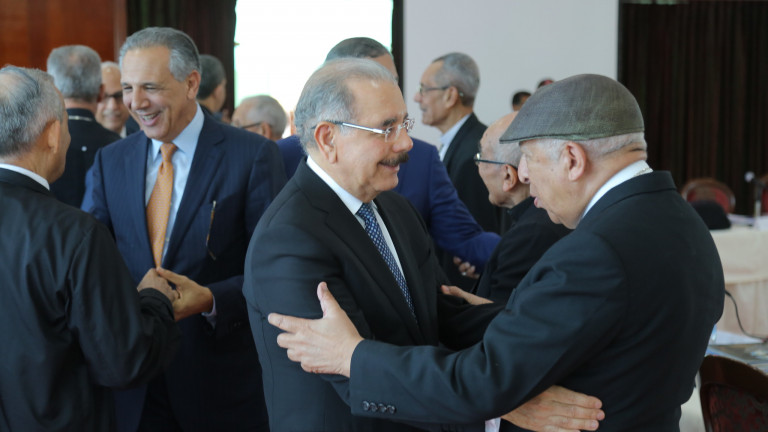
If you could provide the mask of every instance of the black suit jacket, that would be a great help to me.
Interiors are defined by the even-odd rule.
[[[0,168],[0,194],[2,201],[0,224],[3,239],[0,243],[0,272],[3,287],[0,291],[0,400],[0,429],[12,431],[110,431],[115,427],[109,387],[119,387],[144,383],[169,363],[180,341],[179,331],[173,320],[172,307],[165,295],[151,288],[137,293],[136,287],[108,231],[90,216],[55,199],[46,188],[23,174]]]
[[[93,113],[86,109],[69,108],[67,112],[69,116],[68,127],[71,138],[71,142],[66,155],[66,167],[62,176],[50,185],[51,191],[60,201],[79,208],[85,192],[85,176],[93,163],[96,152],[106,145],[120,139],[119,135],[103,127],[96,120]]]
[[[507,211],[507,216],[512,225],[508,231],[503,235],[499,244],[493,252],[476,286],[474,292],[478,295],[489,299],[497,303],[506,304],[513,290],[533,266],[549,248],[564,236],[571,231],[562,225],[553,223],[544,209],[535,208],[533,198],[529,197]]]
[[[384,192],[374,200],[393,240],[413,301],[416,317],[412,315],[392,274],[363,227],[335,193],[302,160],[296,172],[261,219],[253,235],[246,260],[244,292],[248,304],[251,326],[262,366],[264,386],[271,429],[277,431],[374,431],[411,430],[410,426],[387,421],[352,416],[349,408],[347,381],[338,377],[314,375],[304,372],[299,364],[291,362],[275,341],[280,330],[267,323],[267,314],[274,312],[317,319],[323,315],[316,296],[317,283],[324,281],[363,336],[400,345],[437,345],[441,340],[457,347],[466,346],[479,338],[483,325],[473,325],[478,315],[455,300],[438,293],[440,283],[444,282],[424,224],[411,204],[395,192]]]
[[[166,386],[174,415],[185,431],[204,430],[245,430],[267,424],[259,368],[242,293],[243,265],[250,237],[260,217],[285,183],[283,164],[276,145],[264,137],[225,125],[206,115],[162,266],[185,276],[210,289],[214,296],[217,314],[214,329],[203,315],[191,316],[179,322],[183,336],[183,346],[166,373],[156,379]],[[147,154],[151,142],[142,131],[104,148],[98,153],[89,178],[89,189],[82,208],[91,213],[114,233],[118,247],[135,279],[154,266],[147,230],[145,207],[145,177]],[[143,406],[144,393],[140,392],[121,404],[119,414],[136,423]]]
[[[353,413],[392,419],[458,421],[491,418],[503,414],[554,384],[601,398],[606,416],[600,426],[600,431],[678,431],[681,404],[688,400],[713,327],[722,313],[724,293],[722,266],[709,231],[687,202],[680,197],[669,173],[657,172],[632,178],[610,190],[590,209],[576,229],[547,251],[513,292],[505,310],[490,324],[481,343],[457,353],[434,347],[402,348],[367,340],[357,346],[351,362],[350,397]],[[396,406],[396,413],[364,412],[360,407],[361,401],[375,401]]]
[[[472,215],[484,230],[499,233],[500,229],[499,224],[501,209],[491,204],[488,199],[488,191],[482,179],[474,162],[474,156],[478,151],[478,144],[488,126],[480,122],[473,112],[458,131],[451,143],[443,159],[450,178],[456,189],[460,198],[466,205]]]

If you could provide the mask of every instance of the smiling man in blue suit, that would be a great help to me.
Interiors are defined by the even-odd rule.
[[[121,430],[161,431],[268,430],[259,366],[241,290],[245,254],[254,226],[286,180],[277,145],[259,136],[222,124],[204,114],[195,99],[200,81],[199,52],[187,34],[168,28],[146,28],[128,38],[120,52],[124,102],[143,131],[102,149],[97,155],[89,179],[83,207],[111,229],[119,249],[136,281],[150,268],[162,266],[161,275],[176,284],[182,298],[175,311],[193,314],[179,322],[182,333],[182,348],[166,372],[144,388],[120,394],[117,406]]]

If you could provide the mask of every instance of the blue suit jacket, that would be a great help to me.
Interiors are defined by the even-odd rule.
[[[174,415],[185,430],[238,430],[266,423],[260,372],[253,340],[249,331],[247,312],[242,294],[243,266],[250,237],[260,217],[285,183],[284,171],[276,145],[260,136],[222,124],[206,115],[162,266],[208,287],[214,295],[217,314],[214,329],[201,314],[178,322],[182,331],[182,348],[167,371],[157,379],[165,380]],[[98,151],[90,173],[83,207],[110,229],[135,281],[139,281],[147,270],[154,267],[145,216],[145,173],[149,139],[141,131]],[[143,391],[129,404],[135,411],[129,418],[136,421],[136,413],[143,405]],[[118,407],[118,416],[127,415]]]
[[[460,200],[443,164],[440,160],[436,149],[433,145],[417,139],[412,139],[413,147],[409,152],[410,160],[401,166],[398,175],[399,183],[393,190],[406,197],[416,208],[426,223],[433,239],[439,248],[474,264],[481,270],[500,240],[499,234],[491,232],[484,232],[469,212],[465,204]],[[288,176],[292,176],[300,162],[305,156],[298,137],[295,135],[278,141]]]

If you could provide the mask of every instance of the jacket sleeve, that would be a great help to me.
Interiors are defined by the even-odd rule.
[[[82,240],[69,264],[68,277],[69,288],[68,315],[67,325],[77,337],[84,357],[94,381],[101,385],[109,387],[126,387],[146,382],[159,373],[168,365],[180,344],[180,333],[174,321],[171,303],[162,293],[153,289],[145,289],[138,293],[113,241],[103,226],[94,224],[88,232],[83,233]]]

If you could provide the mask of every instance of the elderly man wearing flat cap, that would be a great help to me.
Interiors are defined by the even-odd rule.
[[[681,404],[688,399],[712,329],[722,312],[724,289],[722,269],[714,243],[705,225],[679,194],[668,172],[654,172],[646,163],[643,119],[635,98],[618,82],[599,75],[579,75],[553,83],[537,91],[527,102],[500,140],[508,145],[519,145],[523,154],[519,168],[520,179],[528,183],[536,205],[546,209],[551,219],[575,230],[550,248],[516,288],[506,307],[489,325],[481,342],[458,353],[440,347],[398,347],[360,338],[323,283],[317,289],[325,317],[319,320],[305,320],[273,314],[268,320],[285,331],[277,342],[288,350],[288,356],[311,372],[340,374],[349,377],[350,403],[354,414],[413,421],[439,421],[457,423],[495,417],[507,412],[554,383],[602,399],[605,416],[600,431],[678,431]],[[377,410],[381,403],[394,406],[394,410]]]

